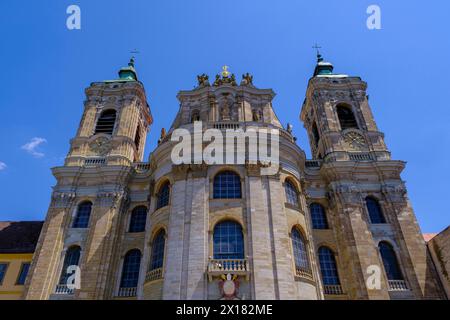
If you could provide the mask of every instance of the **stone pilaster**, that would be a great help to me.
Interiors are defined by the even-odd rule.
[[[74,193],[69,193],[53,192],[52,199],[41,233],[33,259],[30,271],[30,275],[24,295],[25,299],[48,299],[53,292],[55,283],[58,277],[57,273],[60,260],[60,254],[63,248],[64,234],[65,227],[70,219],[70,213],[75,195]]]
[[[285,199],[284,192],[281,182],[278,175],[275,176],[263,177],[263,179],[267,179],[267,196],[269,200],[269,204],[268,208],[272,223],[272,233],[271,237],[273,242],[274,252],[274,263],[273,268],[275,268],[277,275],[277,283],[279,295],[279,299],[285,300],[288,299],[299,299],[298,294],[295,289],[294,282],[294,277],[292,259],[293,259],[289,242],[290,241],[286,214],[283,209],[283,199]]]
[[[342,267],[340,273],[344,288],[350,299],[389,299],[387,282],[384,276],[381,277],[381,290],[368,289],[366,285],[366,281],[369,275],[367,272],[369,266],[379,266],[382,271],[383,266],[379,258],[378,251],[366,222],[362,216],[363,210],[361,205],[362,201],[358,190],[355,186],[339,185],[333,185],[330,193],[330,199],[334,206],[335,232],[337,239],[339,259]]]
[[[437,281],[437,276],[427,251],[426,245],[414,214],[406,195],[406,190],[402,184],[395,187],[383,187],[383,191],[390,204],[392,212],[394,225],[397,232],[397,238],[401,248],[401,258],[404,263],[403,270],[416,299],[436,299],[443,298],[443,293]]]
[[[175,169],[175,182],[174,182],[171,190],[172,194],[169,221],[167,242],[166,249],[167,247],[163,292],[163,300],[174,300],[181,299],[181,285],[182,279],[183,257],[184,224],[185,220],[186,205],[185,201],[186,179],[186,171],[181,167]]]
[[[205,272],[207,267],[208,257],[208,223],[209,203],[208,198],[209,184],[206,175],[207,170],[193,172],[193,176],[190,182],[192,186],[192,207],[190,216],[189,233],[189,247],[187,281],[187,290],[186,299],[206,299],[206,290],[207,282]]]
[[[254,299],[279,299],[279,294],[278,289],[275,285],[277,279],[277,275],[273,267],[274,249],[269,235],[271,234],[271,221],[268,210],[267,188],[267,184],[263,184],[260,176],[252,176],[247,177],[248,191],[249,196],[247,199],[249,209],[248,214],[250,218],[249,221],[248,232],[251,237],[249,243],[251,250],[251,262],[252,272],[251,279],[254,289]]]
[[[117,231],[120,229],[118,225],[119,215],[122,203],[127,200],[125,192],[112,192],[110,193],[100,193],[97,198],[92,209],[89,234],[86,243],[86,247],[82,249],[84,252],[81,263],[81,289],[77,294],[77,298],[82,299],[106,299],[107,277],[113,262],[113,256],[117,238]],[[115,286],[114,282],[109,284]]]

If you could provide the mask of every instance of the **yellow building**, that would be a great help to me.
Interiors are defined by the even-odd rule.
[[[20,299],[24,290],[24,285],[35,248],[43,223],[39,221],[24,221],[20,222],[0,222],[0,300],[11,300]]]

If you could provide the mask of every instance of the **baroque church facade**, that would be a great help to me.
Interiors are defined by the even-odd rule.
[[[297,144],[290,127],[283,128],[272,106],[273,90],[256,88],[251,75],[245,74],[240,82],[225,69],[211,83],[206,75],[199,76],[196,89],[178,92],[180,108],[170,129],[162,132],[157,146],[149,156],[148,162],[143,162],[145,140],[153,120],[143,84],[138,80],[133,61],[119,71],[119,79],[93,83],[87,88],[83,114],[76,135],[70,142],[70,149],[63,166],[51,169],[57,181],[26,284],[24,299],[437,299],[444,298],[441,284],[429,256],[400,174],[406,165],[403,161],[393,160],[373,117],[366,93],[367,84],[359,78],[333,73],[333,66],[318,55],[318,62],[308,85],[300,116],[308,134],[313,159],[306,159],[305,153]],[[170,137],[176,129],[182,128],[192,132],[196,121],[202,121],[203,130],[276,129],[279,133],[279,169],[274,175],[262,175],[260,169],[266,164],[247,160],[244,164],[172,163],[171,153],[175,143]]]

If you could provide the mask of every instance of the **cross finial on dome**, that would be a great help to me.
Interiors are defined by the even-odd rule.
[[[317,55],[317,61],[319,62],[323,61],[322,55],[320,53],[319,49],[323,48],[316,43],[316,44],[311,48],[316,49]]]

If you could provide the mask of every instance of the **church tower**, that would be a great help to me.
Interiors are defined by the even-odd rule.
[[[323,279],[325,298],[373,299],[424,298],[439,298],[439,291],[427,253],[425,243],[407,196],[405,184],[400,175],[406,164],[402,161],[392,160],[384,141],[384,135],[379,131],[368,103],[367,85],[361,78],[333,73],[333,64],[325,62],[319,53],[313,76],[309,81],[300,116],[308,133],[313,160],[307,161],[305,171],[307,190],[307,200],[312,218],[313,234],[319,258],[329,255],[336,261],[338,270],[346,270],[336,274],[336,279]]]
[[[127,67],[122,68],[119,72],[119,79],[93,83],[86,91],[85,107],[76,137],[71,140],[71,147],[66,160],[66,166],[76,166],[86,163],[104,162],[110,165],[129,165],[135,161],[142,161],[147,132],[152,120],[146,100],[143,84],[138,81],[133,57]]]
[[[324,61],[319,53],[313,78],[310,79],[305,104],[302,110],[301,118],[308,132],[313,158],[318,159],[332,159],[336,160],[367,159],[390,160],[390,154],[384,142],[384,135],[378,130],[368,103],[368,97],[366,93],[367,84],[358,77],[349,77],[345,75],[333,74],[333,64]]]
[[[70,142],[70,149],[63,166],[53,168],[52,172],[58,182],[53,189],[52,198],[30,271],[34,275],[27,281],[25,299],[104,299],[110,297],[115,289],[114,284],[109,284],[108,279],[115,276],[116,265],[121,256],[118,240],[122,237],[125,215],[132,200],[146,204],[148,184],[139,185],[134,195],[130,196],[129,180],[135,175],[143,156],[146,136],[152,122],[152,118],[145,94],[144,85],[138,80],[133,57],[127,66],[120,70],[118,79],[92,83],[86,90],[86,97],[83,114],[76,135]],[[76,284],[68,278],[74,274],[77,265],[80,282],[71,288],[67,283]],[[143,243],[143,234],[141,238],[134,236],[136,242]]]

